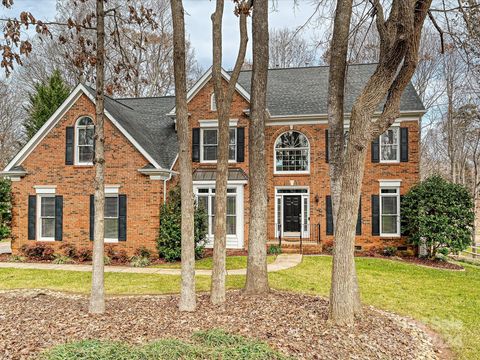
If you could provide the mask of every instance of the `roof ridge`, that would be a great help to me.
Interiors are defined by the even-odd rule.
[[[326,68],[330,67],[330,65],[316,65],[312,66],[305,66],[285,67],[269,67],[268,70],[288,70],[305,69]],[[347,67],[352,66],[361,66],[376,65],[379,63],[377,62],[373,62],[371,63],[356,63],[348,64]],[[249,72],[253,71],[250,69],[246,69],[248,70],[241,70],[241,72]],[[228,72],[230,73],[233,71],[229,70]]]
[[[153,96],[135,97],[129,97],[111,98],[114,100],[129,100],[146,99],[154,99],[169,98],[173,98],[176,96],[174,95],[166,95],[164,96]]]

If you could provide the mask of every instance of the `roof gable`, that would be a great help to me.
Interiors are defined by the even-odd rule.
[[[4,172],[9,172],[24,161],[29,156],[45,137],[57,124],[64,115],[82,95],[86,95],[95,105],[95,94],[94,90],[81,84],[79,84],[71,93],[65,101],[36,133],[7,165],[5,168]],[[111,113],[116,113],[116,110],[112,103],[112,99],[106,97],[105,102],[105,115],[148,161],[154,165],[157,169],[164,169],[126,129]]]

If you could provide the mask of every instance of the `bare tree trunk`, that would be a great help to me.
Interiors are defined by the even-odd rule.
[[[376,21],[380,39],[380,55],[379,64],[353,105],[350,121],[349,143],[343,165],[340,201],[336,223],[335,253],[333,262],[330,313],[330,320],[339,325],[353,324],[355,314],[354,249],[356,218],[364,172],[367,149],[371,141],[387,130],[399,115],[401,95],[413,76],[418,60],[418,49],[424,21],[432,1],[419,0],[415,1],[397,0],[392,2],[388,18],[385,22],[383,7],[379,0],[374,0]],[[382,114],[372,122],[376,108],[387,95]]]
[[[250,204],[249,227],[248,258],[245,289],[246,294],[261,294],[269,291],[267,267],[266,247],[267,237],[267,187],[266,178],[267,172],[265,150],[265,124],[267,115],[266,108],[266,101],[269,55],[268,8],[268,1],[254,3],[252,26],[253,40],[253,56],[252,87],[250,101],[251,111],[249,133],[249,170]]]
[[[177,134],[179,143],[179,163],[181,194],[182,217],[181,222],[181,250],[182,272],[181,293],[179,305],[180,311],[194,311],[196,307],[195,282],[195,254],[194,231],[194,204],[192,174],[191,151],[191,140],[189,128],[188,117],[186,79],[186,64],[184,12],[182,0],[170,0],[173,24],[174,56],[174,73],[175,77]]]
[[[347,61],[349,37],[353,0],[338,0],[336,9],[333,34],[330,50],[329,89],[328,117],[329,119],[329,162],[330,184],[333,208],[334,232],[337,226],[336,222],[340,203],[340,198],[342,182],[341,181],[345,151],[344,120],[344,97],[345,81],[347,69]],[[353,267],[353,274],[355,313],[360,314],[362,309],[361,305],[359,287],[355,267]]]
[[[96,115],[95,138],[95,157],[94,161],[95,167],[95,184],[94,207],[95,212],[94,225],[94,236],[92,266],[92,283],[89,312],[93,314],[103,314],[105,310],[104,283],[104,216],[105,194],[104,178],[105,174],[105,164],[104,145],[105,141],[104,130],[104,71],[105,51],[104,44],[105,40],[104,7],[104,0],[96,0],[97,26],[96,72]]]
[[[224,87],[222,75],[222,24],[224,5],[224,0],[217,0],[215,11],[212,15],[213,43],[213,62],[212,73],[218,117],[217,169],[215,191],[215,227],[211,292],[211,303],[216,304],[225,303],[226,259],[226,216],[229,148],[229,119],[231,104],[237,81],[245,56],[248,39],[247,33],[246,18],[249,12],[249,6],[245,0],[237,4],[240,28],[240,45],[235,66],[226,89]]]

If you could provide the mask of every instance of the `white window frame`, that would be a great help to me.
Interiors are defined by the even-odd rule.
[[[211,95],[210,100],[210,110],[213,111],[217,111],[216,99],[215,98],[215,94],[214,91]]]
[[[287,195],[301,195],[301,220],[302,218],[301,229],[302,237],[307,238],[309,237],[310,223],[310,196],[309,187],[289,186],[283,186],[281,187],[275,187],[275,233],[277,237],[280,235],[285,238],[284,226],[283,222],[284,218],[283,203],[283,197]],[[282,193],[282,190],[298,190],[298,192]],[[279,231],[278,224],[281,224],[281,234]],[[308,211],[305,214],[305,204]],[[293,234],[295,237],[301,234]]]
[[[75,165],[78,166],[91,166],[93,165],[93,161],[89,162],[80,162],[79,157],[79,146],[80,148],[79,141],[80,137],[79,136],[79,131],[82,129],[95,128],[95,125],[92,118],[88,116],[83,116],[78,119],[77,120],[75,124],[75,136],[74,143],[75,161]],[[79,125],[80,120],[85,119],[83,118],[87,118],[91,120],[93,125]],[[95,147],[93,144],[93,149],[94,151]]]
[[[55,200],[55,193],[40,193],[38,194],[37,195],[37,215],[36,213],[37,220],[36,218],[37,226],[37,240],[40,241],[55,241],[55,235],[52,237],[43,237],[42,234],[42,219],[45,218],[53,218],[51,217],[43,217],[41,213],[41,211],[42,199],[47,198],[53,198],[54,200],[54,213],[53,217],[54,221],[54,235],[55,233],[56,220],[55,211],[56,213],[55,205],[56,207]]]
[[[244,184],[240,184],[235,182],[229,182],[227,188],[228,189],[235,189],[236,207],[236,234],[227,234],[227,248],[232,248],[243,249],[244,243],[244,192],[243,188]],[[198,181],[200,182],[195,182],[193,188],[196,200],[198,199],[198,196],[208,196],[208,207],[211,208],[211,198],[213,194],[212,189],[215,189],[215,183],[210,181],[204,181],[206,182]],[[214,230],[212,227],[212,223],[210,214],[208,214],[208,227],[206,239],[206,248],[213,248]],[[209,189],[209,193],[198,193],[199,189]],[[229,246],[229,244],[235,243],[237,246]],[[233,193],[230,193],[231,196]]]
[[[284,175],[293,174],[310,174],[311,158],[311,146],[307,135],[301,131],[295,130],[291,129],[293,130],[289,130],[285,131],[278,135],[274,142],[273,147],[273,166],[274,174]],[[289,171],[277,170],[277,165],[276,163],[277,159],[277,155],[276,157],[277,151],[276,144],[280,137],[286,133],[290,132],[292,131],[297,132],[301,134],[306,138],[308,145],[307,152],[308,150],[308,163],[307,170],[295,171],[287,170]],[[291,148],[294,149],[304,150],[306,148]]]
[[[119,214],[119,198],[118,193],[112,192],[105,193],[105,198],[116,198],[117,202],[116,201],[117,211],[117,218],[116,216],[117,222],[117,227],[118,229]],[[116,243],[119,241],[118,236],[118,230],[117,231],[117,238],[110,238],[104,237],[104,242],[107,243]],[[109,219],[115,219],[114,217],[110,217],[104,216],[104,220],[108,218]]]
[[[381,183],[379,195],[379,213],[380,237],[401,237],[400,227],[401,223],[400,204],[400,188],[399,183],[397,187],[397,181],[393,181],[389,183],[383,180]],[[396,233],[383,233],[383,211],[382,207],[383,201],[382,202],[383,197],[395,197],[397,202],[397,207],[396,212],[397,219]],[[395,193],[389,193],[383,194],[381,190],[395,190]],[[391,214],[388,216],[392,216]]]
[[[397,139],[397,143],[395,144],[383,145],[382,140],[382,138],[384,134],[380,135],[379,140],[379,159],[380,163],[399,163],[400,161],[400,129],[399,124],[394,124],[386,131],[391,130],[396,131],[397,135],[396,137]],[[396,158],[395,160],[386,160],[382,159],[382,147],[389,146],[393,146],[391,145],[397,145]]]
[[[204,157],[204,131],[207,130],[216,130],[217,132],[217,150],[218,152],[218,127],[206,127],[206,126],[200,128],[200,162],[203,163],[210,163],[214,164],[217,163],[217,160],[205,160]],[[229,131],[234,130],[235,134],[235,144],[231,144],[235,147],[234,155],[235,153],[235,158],[233,159],[229,159],[229,163],[236,163],[237,161],[237,146],[238,136],[237,127],[233,127],[230,123]],[[229,144],[229,149],[231,145]],[[217,152],[217,157],[218,157],[218,153]]]

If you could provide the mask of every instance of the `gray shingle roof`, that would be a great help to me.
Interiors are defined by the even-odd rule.
[[[328,66],[278,69],[270,69],[268,75],[267,105],[271,115],[278,116],[320,114],[327,114],[328,84]],[[356,98],[376,68],[376,64],[358,64],[348,66],[344,111],[349,113]],[[401,99],[401,111],[424,110],[423,105],[413,86],[409,83]],[[250,94],[251,71],[242,71],[239,77],[239,83]],[[382,103],[378,110],[381,110]]]
[[[170,169],[178,153],[178,143],[173,119],[166,115],[175,107],[175,97],[139,98],[114,99],[106,96],[105,103],[105,108],[149,154],[156,161],[165,169]],[[328,86],[328,66],[311,67],[278,69],[270,69],[268,75],[268,85],[267,102],[269,111],[272,116],[327,114]],[[350,112],[355,99],[375,69],[375,64],[349,65],[346,83],[345,106],[345,112]],[[424,107],[413,86],[409,83],[401,99],[401,111],[423,111]],[[251,71],[242,71],[239,78],[239,83],[248,93],[251,89]],[[214,176],[210,174],[197,174],[197,176]],[[95,91],[89,88],[94,96]],[[381,110],[382,103],[377,110]]]

